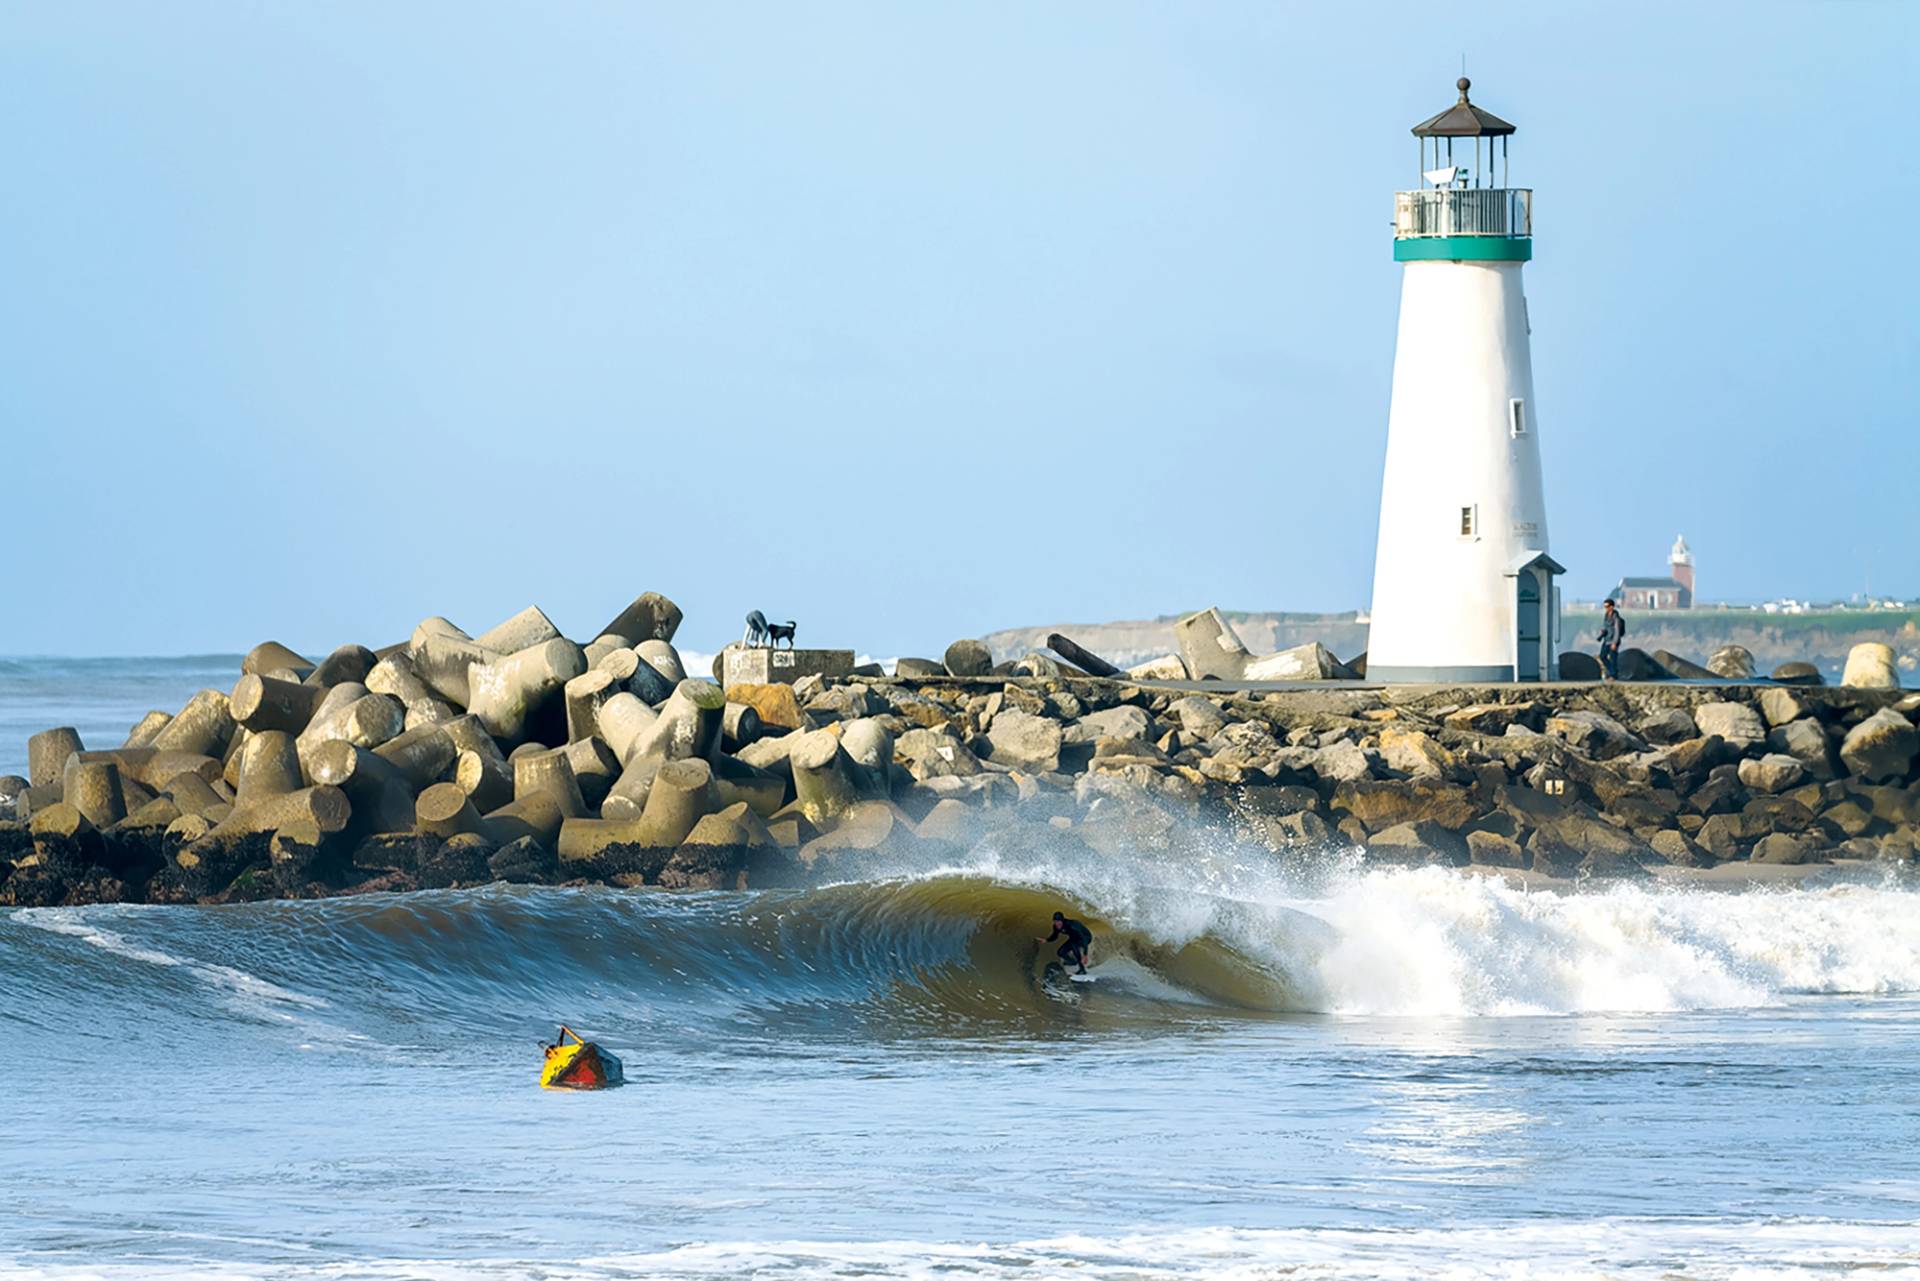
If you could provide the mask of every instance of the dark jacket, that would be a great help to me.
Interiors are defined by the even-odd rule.
[[[1597,639],[1603,645],[1618,647],[1624,636],[1626,630],[1623,617],[1617,609],[1611,616],[1603,616],[1603,627]]]

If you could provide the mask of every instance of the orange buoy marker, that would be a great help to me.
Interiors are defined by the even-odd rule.
[[[556,1043],[544,1047],[545,1057],[540,1083],[543,1088],[556,1088],[589,1090],[614,1087],[625,1083],[620,1059],[591,1042],[585,1041],[563,1024]]]

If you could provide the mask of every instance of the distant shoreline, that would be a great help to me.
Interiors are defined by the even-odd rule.
[[[1714,650],[1730,644],[1748,648],[1763,671],[1791,661],[1810,661],[1835,680],[1852,645],[1872,640],[1892,646],[1909,683],[1920,683],[1920,609],[1819,611],[1776,613],[1736,608],[1705,608],[1675,611],[1629,611],[1629,644],[1649,651],[1665,649],[1703,663]],[[1178,650],[1174,634],[1175,615],[1158,618],[1097,623],[1058,623],[1002,629],[983,637],[999,657],[1013,656],[1033,650],[1044,650],[1049,633],[1061,633],[1119,666],[1129,667]],[[1368,627],[1360,613],[1243,612],[1221,611],[1254,652],[1263,654],[1317,641],[1342,659],[1350,659],[1366,650]],[[1564,612],[1561,649],[1593,651],[1598,613],[1570,608]]]

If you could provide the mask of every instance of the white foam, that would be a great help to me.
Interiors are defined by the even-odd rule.
[[[1529,890],[1440,868],[1374,870],[1347,880],[1325,898],[1292,904],[1332,926],[1333,940],[1290,974],[1316,1009],[1351,1014],[1495,1015],[1671,1011],[1768,1005],[1801,993],[1872,994],[1920,990],[1920,896],[1908,890],[1859,886],[1738,892],[1619,885],[1595,892]]]
[[[1602,888],[1531,889],[1445,867],[1368,868],[1355,864],[1306,888],[1266,858],[1037,859],[982,848],[985,867],[949,869],[1071,894],[1116,928],[1174,948],[1210,937],[1274,980],[1281,1007],[1334,1014],[1462,1017],[1679,1011],[1771,1006],[1799,994],[1882,994],[1920,991],[1920,892],[1891,884],[1730,890],[1622,882]]]
[[[840,1281],[855,1277],[996,1281],[1067,1277],[1091,1281],[1250,1281],[1280,1277],[1303,1281],[1493,1281],[1789,1281],[1844,1278],[1909,1281],[1920,1278],[1920,1237],[1911,1224],[1788,1220],[1593,1220],[1406,1229],[1307,1228],[1255,1230],[1213,1227],[1109,1235],[1075,1234],[1006,1243],[800,1240],[696,1243],[665,1250],[532,1263],[518,1260],[363,1260],[264,1266],[151,1258],[106,1264],[0,1261],[0,1281],[112,1281],[200,1277],[231,1281],[341,1281],[346,1278],[493,1281],[537,1275],[549,1281],[694,1281],[751,1276],[789,1281]]]

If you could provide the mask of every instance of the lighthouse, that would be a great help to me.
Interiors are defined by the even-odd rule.
[[[1532,255],[1532,190],[1509,185],[1508,142],[1516,127],[1469,101],[1470,81],[1462,77],[1457,103],[1413,128],[1420,150],[1420,186],[1395,195],[1394,256],[1403,273],[1373,589],[1367,672],[1371,679],[1390,681],[1534,681],[1554,679],[1560,614],[1554,577],[1565,571],[1550,557],[1522,268]]]
[[[1683,535],[1679,535],[1670,553],[1670,575],[1682,589],[1679,608],[1691,608],[1694,603],[1695,578],[1693,557]]]

